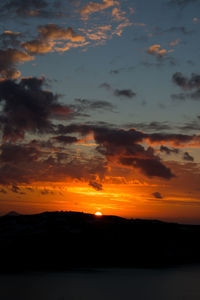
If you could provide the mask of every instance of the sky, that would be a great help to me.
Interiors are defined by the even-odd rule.
[[[199,155],[200,141],[200,39],[200,0],[154,0],[150,1],[138,0],[100,0],[96,1],[76,0],[2,0],[0,4],[0,123],[1,133],[0,156],[0,215],[13,211],[30,214],[44,211],[67,210],[114,215],[131,218],[144,218],[186,223],[200,224],[200,159]]]

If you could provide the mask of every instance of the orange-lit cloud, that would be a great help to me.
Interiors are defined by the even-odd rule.
[[[174,39],[176,40],[172,40],[170,43],[170,46],[173,47],[179,44],[180,40],[181,39]]]
[[[193,23],[198,23],[199,21],[200,20],[196,17],[193,18]]]
[[[118,1],[110,0],[102,0],[102,3],[92,2],[90,2],[83,7],[80,12],[81,15],[83,19],[87,20],[90,14],[92,14],[106,9],[113,6],[118,5],[119,5],[119,3]]]
[[[49,25],[39,26],[38,31],[38,35],[37,39],[28,42],[22,43],[22,47],[32,54],[44,54],[49,52],[58,51],[68,51],[70,48],[75,47],[81,46],[82,45],[80,44],[85,42],[85,37],[82,36],[76,33],[71,27],[65,28],[63,28],[55,24],[47,24]],[[71,43],[64,44],[65,41],[70,41]]]
[[[150,46],[147,51],[147,53],[158,57],[163,57],[164,55],[165,53],[166,55],[167,51],[166,49],[162,49],[160,45],[159,44],[155,44],[155,45]]]

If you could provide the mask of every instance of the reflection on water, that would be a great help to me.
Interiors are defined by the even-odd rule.
[[[145,300],[195,300],[200,299],[200,266],[190,266],[177,268],[149,270],[139,269],[111,269],[107,270],[101,269],[90,271],[55,273],[34,273],[5,275],[0,275],[0,299],[5,300],[101,300],[120,300],[124,299]]]

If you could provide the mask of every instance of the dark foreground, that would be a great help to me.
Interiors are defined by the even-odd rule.
[[[103,300],[127,300],[131,299],[138,300],[200,300],[200,266],[190,266],[160,269],[107,269],[93,269],[86,272],[82,271],[64,272],[31,272],[12,274],[0,274],[0,299],[5,300]]]
[[[73,212],[48,212],[36,215],[21,215],[17,216],[9,215],[0,217],[0,253],[1,261],[0,272],[21,271],[62,271],[77,268],[106,267],[166,267],[183,264],[194,263],[200,263],[200,226],[190,225],[183,225],[172,223],[167,223],[158,221],[125,219],[120,217],[110,216],[97,217],[93,215]]]

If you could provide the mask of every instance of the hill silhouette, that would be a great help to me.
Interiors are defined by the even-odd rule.
[[[0,252],[1,262],[0,271],[47,270],[66,270],[72,268],[111,267],[165,267],[180,264],[200,262],[200,226],[196,225],[185,225],[174,223],[167,223],[155,220],[127,219],[115,216],[107,216],[97,217],[91,214],[75,212],[44,212],[44,213],[33,215],[26,215],[10,214],[0,217]]]

